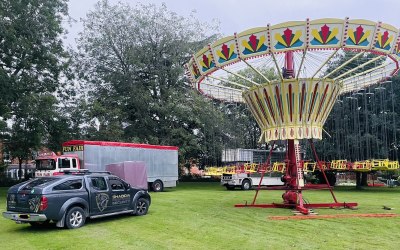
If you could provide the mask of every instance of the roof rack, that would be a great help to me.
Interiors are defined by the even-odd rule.
[[[111,175],[112,173],[108,171],[92,171],[88,169],[72,169],[68,170],[65,170],[61,172],[67,175],[84,175],[97,173],[102,174],[106,174]]]

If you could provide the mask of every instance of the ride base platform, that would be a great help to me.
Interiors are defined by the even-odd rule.
[[[301,206],[307,209],[308,208],[340,208],[338,207],[353,209],[358,206],[358,203],[350,202],[352,203],[341,202],[343,203],[316,203],[304,204]],[[302,209],[299,204],[290,204],[276,203],[272,203],[270,204],[236,204],[235,207],[248,207],[269,208],[294,208],[297,210]]]

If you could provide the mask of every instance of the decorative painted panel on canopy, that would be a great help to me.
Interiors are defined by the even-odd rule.
[[[206,46],[206,47],[199,51],[195,56],[195,60],[197,64],[199,70],[202,75],[206,75],[206,74],[216,70],[216,65],[213,56],[210,51],[208,46]]]
[[[267,39],[267,27],[263,27],[261,28],[256,28],[247,30],[238,34],[236,34],[238,47],[239,49],[240,57],[244,59],[253,57],[265,54],[268,54],[269,50]]]
[[[310,29],[309,27],[310,32],[309,47],[312,48],[337,48],[341,47],[342,43],[343,35],[344,21],[341,19],[317,19],[319,20],[314,20],[310,22]]]
[[[271,48],[273,52],[287,51],[292,50],[299,50],[304,48],[306,44],[306,39],[307,29],[306,22],[289,22],[271,26],[270,28]]]
[[[400,60],[400,34],[397,42],[394,47],[393,54],[396,58],[398,60]]]
[[[365,20],[350,20],[347,25],[346,28],[347,35],[344,46],[348,47],[346,48],[368,49],[372,48],[372,45],[374,41],[375,30],[377,25],[376,23],[371,21]]]
[[[200,81],[201,75],[201,74],[195,61],[194,58],[191,58],[189,62],[186,65],[186,72],[191,81],[196,84],[199,79]]]
[[[375,42],[373,46],[374,49],[383,53],[387,54],[391,53],[394,49],[398,35],[399,31],[396,28],[392,26],[387,24],[383,24],[379,23],[377,28],[375,38],[376,36]]]
[[[234,36],[231,36],[224,38],[217,41],[213,44],[212,43],[211,48],[215,62],[218,67],[222,67],[228,64],[234,63],[238,61],[239,59],[237,50],[236,41]]]

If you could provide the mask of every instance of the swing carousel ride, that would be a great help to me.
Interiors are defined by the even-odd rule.
[[[326,207],[356,207],[357,203],[338,202],[329,184],[311,185],[304,183],[299,141],[305,138],[309,141],[315,160],[327,183],[329,183],[314,148],[313,139],[322,140],[323,126],[338,97],[350,93],[354,93],[374,85],[378,85],[387,81],[399,71],[400,49],[399,29],[384,23],[358,19],[324,19],[288,22],[250,29],[221,39],[203,48],[194,55],[186,65],[187,75],[193,87],[205,96],[227,102],[245,102],[261,130],[260,143],[269,143],[273,146],[276,141],[287,140],[287,148],[286,171],[283,176],[284,186],[277,188],[283,190],[283,203],[255,204],[260,184],[257,190],[252,204],[238,204],[237,207],[247,206],[258,207],[285,207],[294,208],[304,214],[309,214],[309,208]],[[334,200],[332,203],[305,203],[301,192],[308,189],[329,189]],[[275,74],[266,74],[264,69],[271,69]],[[341,56],[346,60],[337,60]],[[271,149],[267,162],[272,154]]]

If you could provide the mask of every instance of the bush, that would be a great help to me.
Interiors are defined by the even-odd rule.
[[[21,180],[21,181],[8,178],[7,177],[1,176],[0,179],[0,187],[10,187],[21,182],[25,181],[26,180]]]

